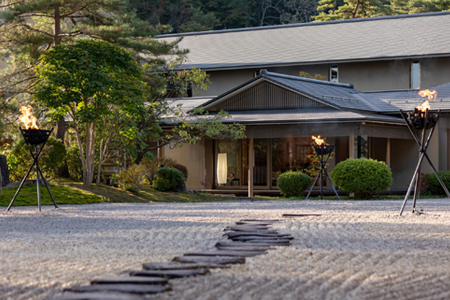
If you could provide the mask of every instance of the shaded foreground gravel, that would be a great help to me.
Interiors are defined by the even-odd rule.
[[[96,277],[123,274],[127,271],[140,269],[144,262],[167,262],[183,253],[211,250],[217,241],[222,240],[223,229],[241,219],[284,219],[272,226],[280,232],[293,235],[292,247],[279,247],[265,255],[249,258],[245,265],[234,265],[230,269],[218,270],[214,269],[210,275],[171,280],[173,291],[147,297],[151,299],[450,299],[450,199],[420,199],[417,206],[426,210],[427,215],[414,215],[409,212],[410,202],[402,217],[397,217],[402,201],[275,201],[178,204],[103,204],[72,206],[64,206],[56,210],[48,206],[39,214],[36,207],[13,207],[9,214],[0,213],[0,299],[28,300],[49,299],[61,294],[62,288],[87,283]],[[318,213],[322,216],[294,218],[280,218],[283,213]]]

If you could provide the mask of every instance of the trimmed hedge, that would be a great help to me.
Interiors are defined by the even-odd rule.
[[[169,167],[165,167],[158,170],[155,175],[155,179],[153,181],[153,186],[156,190],[165,192],[166,191],[174,191],[181,185],[185,182],[185,179],[183,173],[177,169]]]
[[[445,195],[445,193],[435,174],[433,173],[428,173],[428,192],[434,195]],[[446,170],[448,171],[439,171],[438,173],[441,178],[448,189],[450,188],[450,171]]]
[[[392,183],[392,173],[390,168],[384,163],[376,160],[363,158],[355,159],[350,158],[346,160],[339,162],[335,167],[331,173],[330,176],[336,186],[340,189],[350,193],[354,193],[358,199],[371,199],[375,193],[387,189]]]
[[[309,186],[310,186],[312,182],[311,178],[307,175],[299,171],[295,172],[293,171],[290,171],[280,174],[277,180],[277,185],[281,192],[284,197],[300,196],[303,191]]]

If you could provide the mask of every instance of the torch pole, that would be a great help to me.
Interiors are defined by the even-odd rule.
[[[427,108],[424,113],[424,127],[422,131],[422,136],[421,145],[419,149],[421,161],[422,163],[423,159],[425,151],[425,143],[427,127],[428,123],[429,111]],[[413,199],[413,207],[412,212],[414,213],[416,209],[415,210],[418,194],[419,196],[420,190],[419,192],[420,176],[421,164],[419,164],[417,170],[415,187]]]
[[[39,166],[38,157],[37,155],[36,157],[36,181],[37,191],[38,205],[38,209],[40,213],[41,211],[41,200],[40,187],[39,170]],[[38,147],[36,146],[35,145],[36,155],[38,154]]]

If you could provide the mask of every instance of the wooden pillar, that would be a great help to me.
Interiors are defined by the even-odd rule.
[[[253,186],[254,180],[253,178],[254,174],[253,169],[254,171],[254,153],[253,142],[253,138],[250,138],[249,147],[248,170],[248,197],[253,197],[254,193],[253,194],[254,191]]]
[[[387,138],[386,149],[386,164],[390,169],[391,165],[391,139],[389,138]]]
[[[391,167],[391,139],[389,138],[387,138],[386,145],[386,164],[390,169]],[[391,189],[391,187],[387,187],[389,188],[386,190],[390,191]]]
[[[353,133],[349,138],[349,158],[355,158],[355,137]]]

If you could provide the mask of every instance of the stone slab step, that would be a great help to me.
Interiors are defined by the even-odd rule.
[[[220,250],[218,251],[209,251],[194,253],[187,253],[183,255],[186,256],[214,256],[245,257],[251,257],[266,254],[268,253],[265,251],[249,251],[229,250]]]
[[[153,284],[161,284],[159,285],[167,284],[168,280],[163,278],[157,277],[141,277],[131,276],[127,277],[123,276],[117,276],[115,277],[107,277],[95,279],[91,281],[92,286],[93,285],[98,284],[148,284],[146,285]]]
[[[93,292],[93,293],[71,294],[60,296],[52,299],[55,300],[143,300],[148,299],[141,296],[134,295],[130,294],[118,293],[114,294],[105,292]]]
[[[143,265],[143,269],[148,270],[181,270],[202,269],[223,268],[228,268],[230,267],[222,264],[199,263],[189,264],[190,263],[160,262],[155,262],[153,263],[144,263]]]
[[[283,214],[282,217],[301,217],[316,216],[321,216],[321,214]]]
[[[235,237],[230,237],[228,238],[234,241],[238,241],[247,242],[255,240],[266,242],[266,241],[283,242],[288,242],[292,239],[279,238],[273,237],[253,236],[239,236]]]
[[[64,289],[64,291],[68,291],[81,293],[90,292],[103,292],[107,291],[112,292],[117,292],[137,294],[155,294],[171,290],[171,287],[168,285],[153,285],[131,284],[95,284],[97,285],[77,286],[73,287]]]
[[[169,279],[188,277],[190,276],[205,275],[209,273],[209,270],[205,269],[193,269],[189,270],[146,270],[134,271],[130,272],[130,276],[150,276],[161,277]]]
[[[278,221],[271,220],[273,221],[268,220],[264,221],[265,220],[252,220],[254,221],[246,220],[242,220],[237,222],[236,221],[236,225],[252,225],[257,226],[255,225],[262,226],[268,226],[272,225]]]
[[[267,233],[249,232],[228,232],[223,235],[224,236],[228,236],[229,238],[242,237],[251,236],[255,236],[267,238],[272,238],[291,239],[289,240],[295,239],[289,234],[271,234]]]
[[[259,244],[269,246],[289,246],[291,245],[290,241],[286,240],[285,241],[277,240],[271,240],[265,239],[267,240],[254,239],[256,240],[249,240],[245,241],[246,243],[253,244]]]
[[[241,222],[258,223],[271,223],[271,224],[281,221],[278,219],[243,219],[237,222]]]
[[[271,233],[277,233],[277,231],[275,230],[268,230],[271,228],[269,227],[253,226],[249,226],[237,225],[235,226],[229,226],[224,229],[224,231],[242,231],[247,232],[251,231],[252,232]]]
[[[234,242],[219,242],[215,244],[215,247],[239,247],[237,246],[244,247],[274,247],[279,245],[268,244],[267,242],[261,242],[259,243],[255,242],[252,240],[253,241],[243,242],[236,241]],[[280,246],[286,246],[290,245],[290,242],[282,242]]]
[[[174,260],[175,261],[183,263],[204,263],[223,264],[244,264],[245,262],[245,258],[243,257],[218,257],[196,256],[183,256],[181,257],[175,257]]]
[[[275,249],[275,248],[268,246],[253,246],[250,244],[251,245],[241,246],[216,246],[217,249],[223,251],[246,251],[250,252],[255,251],[265,251],[273,249]]]

